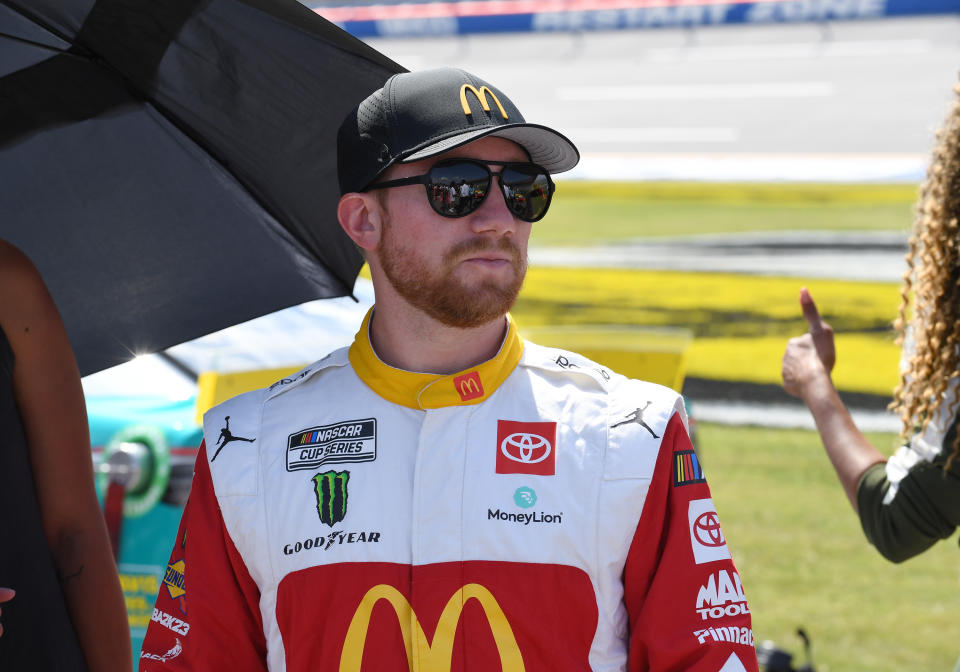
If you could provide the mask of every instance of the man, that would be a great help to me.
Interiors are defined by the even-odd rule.
[[[345,121],[338,138],[341,225],[367,257],[377,299],[350,348],[334,352],[285,383],[235,398],[205,414],[205,439],[213,443],[230,416],[232,433],[254,441],[228,445],[214,463],[201,448],[194,485],[142,656],[141,669],[318,670],[505,670],[757,670],[749,611],[700,466],[689,442],[681,398],[666,388],[624,378],[579,356],[522,341],[507,314],[523,282],[531,225],[546,214],[554,188],[550,173],[570,169],[580,158],[574,146],[556,131],[527,122],[500,90],[461,70],[443,69],[394,76]],[[452,186],[462,181],[470,186],[466,195]]]

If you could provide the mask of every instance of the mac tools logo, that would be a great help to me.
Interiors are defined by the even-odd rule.
[[[497,435],[496,474],[504,474],[555,475],[556,439],[556,422],[521,422],[505,420],[498,420]]]
[[[696,564],[701,564],[709,562],[723,560],[731,558],[712,499],[708,498],[689,501],[688,518],[692,548]]]
[[[737,572],[725,570],[720,570],[710,576],[707,583],[701,587],[698,593],[696,605],[696,610],[703,620],[721,618],[727,616],[736,616],[750,613],[742,587],[741,581]]]

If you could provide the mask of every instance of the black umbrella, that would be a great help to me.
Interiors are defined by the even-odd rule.
[[[293,0],[0,0],[0,235],[25,251],[40,269],[61,312],[84,375],[128,360],[133,353],[153,352],[245,320],[310,299],[350,294],[362,259],[336,223],[336,128],[349,109],[402,68]]]

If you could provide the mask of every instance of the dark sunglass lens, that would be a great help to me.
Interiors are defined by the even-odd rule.
[[[444,216],[453,217],[463,216],[475,210],[485,198],[490,184],[490,173],[482,165],[464,161],[447,161],[436,164],[430,171],[430,183],[427,185],[431,203],[435,211]]]
[[[544,215],[550,203],[551,193],[549,178],[543,170],[534,164],[509,166],[505,167],[501,175],[500,181],[508,207],[519,219],[526,221],[536,221]]]

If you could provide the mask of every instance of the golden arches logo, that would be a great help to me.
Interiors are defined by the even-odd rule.
[[[451,672],[454,638],[462,610],[469,599],[476,599],[483,609],[491,629],[500,658],[503,672],[526,672],[522,656],[511,626],[496,599],[488,589],[478,584],[467,584],[454,593],[443,608],[432,642],[428,640],[409,602],[395,587],[381,583],[367,591],[357,608],[347,630],[338,672],[360,672],[372,610],[381,599],[389,602],[397,616],[405,644],[408,663],[412,672]]]
[[[466,401],[483,397],[484,393],[482,382],[478,371],[472,371],[468,373],[454,378],[453,383],[462,401]]]
[[[508,116],[498,98],[488,86],[481,86],[479,90],[475,87],[469,84],[465,84],[461,86],[459,94],[463,111],[465,115],[472,115],[472,110],[468,103],[466,94],[468,90],[474,94],[477,99],[481,104],[483,110],[488,113],[491,109],[487,101],[487,93],[491,97],[496,104],[503,118],[508,120]]]
[[[472,378],[468,378],[461,381],[460,386],[460,394],[465,397],[467,396],[479,394],[480,390],[479,386],[475,379]]]

